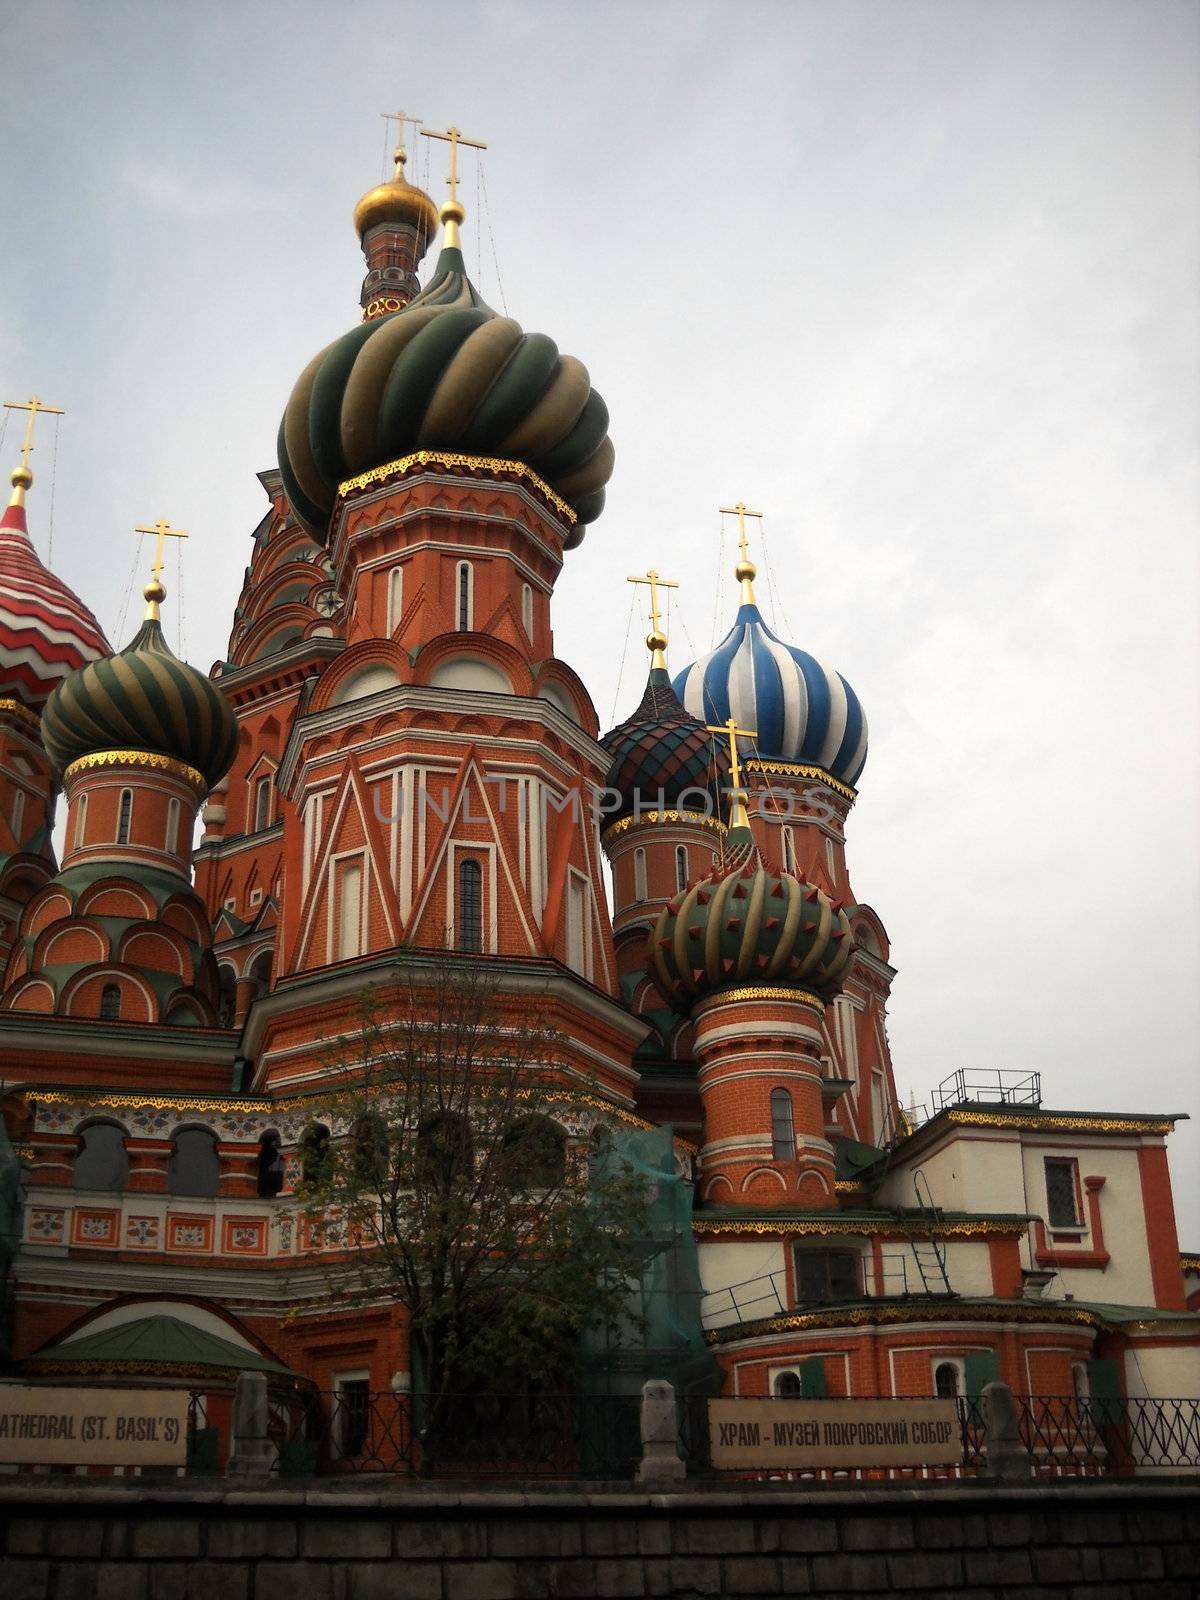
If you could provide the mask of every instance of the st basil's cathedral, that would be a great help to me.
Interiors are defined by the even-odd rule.
[[[1200,1257],[1180,1255],[1166,1147],[1176,1116],[1044,1107],[1037,1074],[948,1079],[923,1116],[898,1105],[885,1020],[895,970],[884,921],[851,884],[845,832],[868,761],[867,715],[847,678],[767,627],[754,595],[753,514],[739,502],[738,605],[725,638],[705,657],[672,673],[652,572],[646,689],[624,722],[603,732],[586,685],[554,649],[551,603],[563,566],[601,512],[614,462],[607,409],[581,361],[486,305],[468,274],[456,184],[440,208],[406,177],[402,150],[392,178],[364,194],[353,214],[366,262],[359,322],[307,361],[288,399],[224,659],[207,674],[175,657],[163,636],[162,523],[142,626],[114,650],[87,607],[37,558],[27,524],[27,448],[0,529],[0,1097],[5,1129],[2,1357],[17,1378],[177,1383],[204,1390],[218,1420],[240,1370],[265,1371],[275,1387],[395,1393],[417,1383],[400,1312],[330,1305],[316,1245],[291,1200],[329,1039],[353,1033],[364,989],[386,1004],[399,950],[485,965],[506,1005],[535,1009],[560,1040],[560,1072],[589,1086],[559,1130],[568,1146],[603,1129],[661,1131],[671,1180],[685,1193],[699,1286],[676,1309],[708,1360],[710,1393],[860,1396],[972,1394],[997,1375],[1023,1395],[1185,1396],[1200,1393]],[[423,286],[418,274],[438,230],[441,248]]]

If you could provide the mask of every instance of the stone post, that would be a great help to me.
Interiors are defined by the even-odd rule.
[[[1019,1434],[1014,1398],[1011,1388],[1003,1382],[993,1381],[984,1386],[981,1397],[985,1430],[985,1452],[988,1475],[1002,1482],[1027,1482],[1032,1474],[1032,1459]]]
[[[681,1481],[686,1477],[686,1464],[679,1454],[676,1400],[673,1385],[665,1380],[650,1380],[643,1384],[640,1422],[642,1457],[636,1475],[636,1482],[657,1488]]]
[[[266,1476],[274,1463],[275,1449],[268,1436],[269,1410],[267,1376],[261,1372],[242,1372],[237,1376],[233,1406],[232,1447],[227,1469],[228,1476]]]

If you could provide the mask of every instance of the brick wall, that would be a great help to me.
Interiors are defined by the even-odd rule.
[[[56,1487],[31,1484],[0,1487],[4,1600],[568,1600],[572,1597],[831,1596],[1031,1600],[1051,1593],[1072,1600],[1194,1600],[1200,1575],[1200,1485],[1157,1483],[999,1489],[989,1485],[799,1492],[792,1484],[670,1494],[584,1493],[577,1487],[531,1493],[366,1486],[344,1489],[155,1489],[148,1486]]]

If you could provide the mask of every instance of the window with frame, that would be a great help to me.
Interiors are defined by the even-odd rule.
[[[634,901],[641,902],[647,899],[647,872],[646,853],[644,848],[638,847],[633,853]]]
[[[77,850],[84,844],[86,833],[88,798],[86,793],[79,798],[76,814],[76,821],[74,839],[74,846]]]
[[[254,831],[262,831],[271,825],[271,790],[272,784],[270,775],[266,774],[257,779],[255,785],[255,798]]]
[[[801,1304],[818,1304],[858,1299],[861,1295],[861,1256],[856,1251],[797,1247],[794,1258],[797,1302]]]
[[[532,639],[533,629],[533,598],[532,587],[525,583],[522,587],[522,618],[523,626],[528,638]]]
[[[958,1398],[963,1392],[963,1374],[960,1362],[952,1360],[943,1360],[935,1363],[933,1372],[934,1392],[937,1398]]]
[[[793,1160],[796,1154],[793,1105],[789,1092],[783,1088],[776,1088],[771,1093],[770,1102],[772,1129],[772,1158],[778,1160]]]
[[[99,1013],[100,1020],[119,1020],[121,1009],[121,990],[119,985],[110,983],[103,986],[101,993]]]
[[[689,876],[688,854],[686,847],[681,845],[676,847],[675,855],[677,891],[681,893],[687,889]]]
[[[457,946],[460,951],[478,953],[483,950],[482,871],[479,862],[471,857],[459,862],[458,875]]]
[[[123,1128],[111,1123],[94,1123],[79,1131],[80,1147],[73,1164],[72,1183],[75,1190],[95,1190],[120,1193],[125,1189],[128,1173],[129,1163],[124,1141],[125,1135]]]
[[[131,790],[126,789],[121,791],[119,803],[116,844],[127,844],[130,838],[131,820],[133,798]]]
[[[350,1375],[335,1378],[336,1408],[333,1431],[338,1455],[342,1458],[357,1457],[363,1453],[368,1440],[371,1404],[369,1376]]]
[[[783,863],[785,871],[790,874],[794,874],[797,869],[797,862],[793,832],[791,828],[784,825],[781,829]]]
[[[1078,1165],[1074,1158],[1046,1158],[1044,1163],[1047,1200],[1047,1215],[1050,1227],[1078,1228],[1082,1221],[1079,1205]]]
[[[169,852],[175,852],[178,846],[178,839],[180,816],[180,801],[176,798],[171,798],[168,805],[167,821],[164,837],[164,849]]]
[[[457,582],[457,631],[471,631],[472,625],[473,593],[472,570],[469,562],[461,562],[458,567]]]

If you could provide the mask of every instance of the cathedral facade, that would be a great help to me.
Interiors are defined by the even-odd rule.
[[[1180,1255],[1166,1150],[1173,1117],[1044,1108],[1039,1081],[951,1082],[921,1119],[898,1105],[885,1020],[894,971],[885,925],[851,881],[845,830],[867,759],[866,714],[846,678],[771,631],[758,610],[743,507],[737,614],[717,648],[672,677],[652,586],[648,682],[628,720],[604,732],[585,685],[553,647],[554,586],[602,504],[614,460],[606,408],[581,362],[484,304],[466,269],[455,193],[439,208],[405,178],[402,155],[393,180],[365,194],[354,215],[367,265],[360,322],[308,362],[288,399],[225,658],[207,676],[172,655],[158,619],[164,593],[157,568],[137,635],[114,652],[87,607],[39,562],[27,533],[28,465],[18,466],[0,532],[0,1076],[6,1131],[22,1174],[18,1226],[6,1267],[8,1371],[44,1379],[178,1382],[207,1389],[216,1416],[239,1370],[266,1370],[277,1383],[396,1392],[414,1382],[403,1316],[385,1300],[365,1313],[330,1300],[315,1238],[292,1199],[330,1039],[352,1034],[365,988],[387,1009],[401,948],[484,966],[508,1005],[534,1008],[562,1044],[556,1070],[587,1090],[588,1118],[563,1134],[582,1141],[600,1126],[672,1129],[676,1170],[688,1184],[701,1287],[688,1306],[728,1393],[870,1396],[971,1394],[997,1375],[1022,1394],[1191,1396],[1200,1393],[1200,1260]],[[441,252],[423,288],[417,272],[441,223]]]

